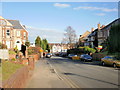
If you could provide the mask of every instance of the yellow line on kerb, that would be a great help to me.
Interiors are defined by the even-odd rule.
[[[80,88],[77,84],[75,84],[72,80],[68,78],[69,77],[65,75],[61,75],[59,72],[61,71],[59,69],[55,67],[48,61],[50,65],[51,68],[54,68],[54,70],[57,76],[67,84],[72,88]],[[66,72],[62,70],[63,74],[64,73]],[[81,90],[82,90],[83,89],[81,89]]]

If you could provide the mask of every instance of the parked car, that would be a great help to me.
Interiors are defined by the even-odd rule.
[[[86,54],[82,54],[80,57],[81,60],[86,61],[92,61],[92,57],[91,56]]]
[[[68,58],[72,59],[73,56],[78,56],[73,54],[68,54]]]
[[[66,52],[63,52],[58,56],[65,57],[67,56],[67,53]]]
[[[51,58],[52,54],[51,56],[51,53],[47,53],[49,54],[46,54],[46,58]]]
[[[117,58],[113,56],[105,56],[105,57],[101,59],[101,62],[103,66],[106,65],[110,65],[114,67],[114,68],[119,67],[120,67],[120,59]]]

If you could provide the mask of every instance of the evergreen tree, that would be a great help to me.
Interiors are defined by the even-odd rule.
[[[26,41],[25,44],[28,48],[30,46],[30,42],[28,41]]]
[[[41,39],[38,35],[35,41],[35,46],[37,46],[41,47],[42,43],[41,44]]]
[[[110,34],[108,40],[108,52],[111,53],[116,53],[116,52],[120,53],[120,24],[112,26],[110,30]]]

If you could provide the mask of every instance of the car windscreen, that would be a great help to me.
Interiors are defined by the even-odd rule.
[[[92,57],[88,55],[84,55],[84,57],[86,57],[90,58]]]

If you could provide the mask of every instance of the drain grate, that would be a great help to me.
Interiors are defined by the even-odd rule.
[[[55,70],[54,69],[50,69],[51,73],[55,73]]]

